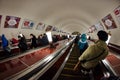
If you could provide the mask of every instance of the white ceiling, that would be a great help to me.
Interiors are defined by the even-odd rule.
[[[110,13],[120,4],[120,0],[0,0],[0,13],[4,14],[5,15],[14,15],[18,16],[22,18],[27,18],[29,19],[43,22],[43,23],[58,27],[63,30],[69,32],[79,31],[84,31],[94,24],[96,23],[109,13]]]

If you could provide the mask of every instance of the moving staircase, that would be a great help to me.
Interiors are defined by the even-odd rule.
[[[89,77],[90,76],[84,75],[79,71],[73,71],[73,69],[78,60],[79,55],[80,56],[79,52],[79,48],[78,47],[76,43],[66,63],[60,75],[57,80],[90,80]]]

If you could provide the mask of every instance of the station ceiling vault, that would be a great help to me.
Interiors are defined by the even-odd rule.
[[[89,27],[93,25],[99,21],[109,13],[111,13],[118,4],[120,4],[120,0],[0,0],[0,12],[7,15],[7,12],[10,15],[14,15],[19,16],[23,18],[26,18],[34,20],[43,22],[43,23],[58,27],[59,28],[64,31],[69,32],[71,33],[75,31],[82,32],[89,28]]]

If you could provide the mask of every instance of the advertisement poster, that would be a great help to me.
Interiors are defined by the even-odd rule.
[[[116,17],[116,18],[120,25],[120,4],[114,11],[114,13]]]
[[[24,29],[32,29],[34,25],[34,22],[31,20],[25,19],[23,22],[23,24],[21,28]]]
[[[52,31],[53,29],[53,31],[57,31],[57,27],[53,27]]]
[[[88,30],[89,33],[94,33],[92,32],[96,31],[96,28],[94,24],[93,26],[91,26]]]
[[[97,30],[97,31],[104,30],[104,29],[103,25],[99,22],[96,24],[95,25],[95,26]]]
[[[94,25],[89,28],[93,31],[92,32],[96,31],[96,29],[95,25]]]
[[[11,16],[6,16],[4,28],[18,28],[19,22],[20,22],[20,18],[19,17]]]
[[[104,24],[107,30],[108,29],[112,29],[117,28],[117,27],[114,20],[113,19],[111,15],[112,14],[108,14],[107,16],[102,19],[102,21]]]
[[[53,27],[54,26],[49,25],[47,26],[45,31],[51,31]]]
[[[42,23],[38,23],[37,28],[36,26],[36,30],[44,30],[45,26],[46,25]]]
[[[88,30],[88,33],[92,33],[93,32],[90,27]]]

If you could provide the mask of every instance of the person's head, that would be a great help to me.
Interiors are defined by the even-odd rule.
[[[6,39],[5,35],[3,33],[1,37],[2,40]]]
[[[97,33],[98,38],[103,41],[107,41],[108,37],[108,35],[105,31],[101,30]]]
[[[81,34],[81,39],[83,42],[87,40],[86,34]]]
[[[19,36],[18,34],[18,40],[22,39],[21,38],[20,34]]]
[[[33,36],[33,34],[30,34],[30,36]]]
[[[2,37],[5,37],[4,33],[3,35],[2,33]]]
[[[34,35],[32,34],[30,34],[30,38],[33,38]]]
[[[7,40],[6,36],[3,34],[2,33],[1,39],[3,40]]]

